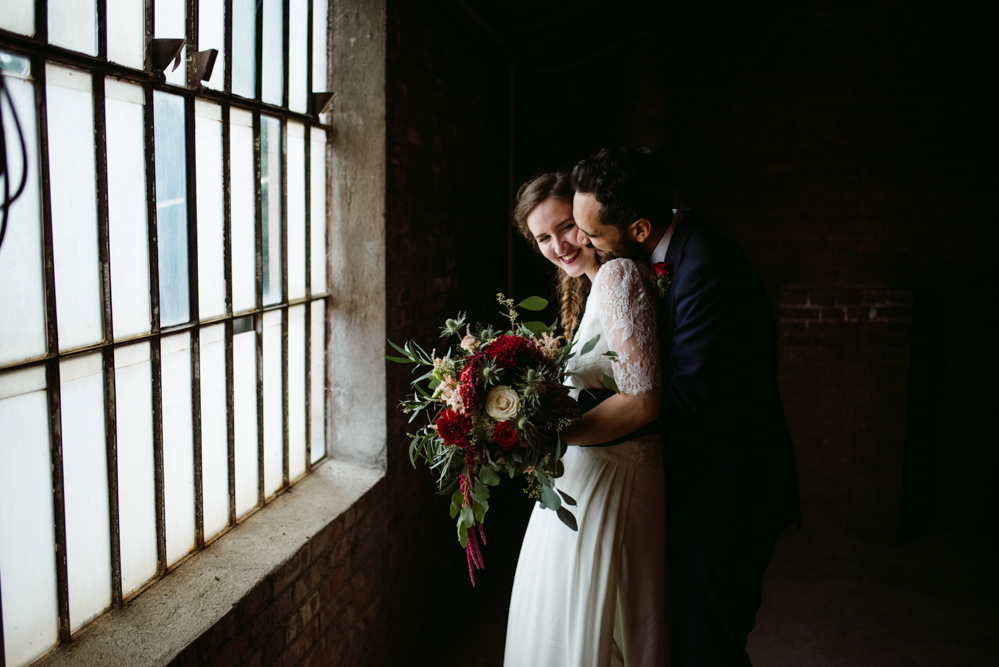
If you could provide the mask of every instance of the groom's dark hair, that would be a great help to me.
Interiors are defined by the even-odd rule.
[[[665,162],[648,148],[620,148],[603,148],[594,156],[579,161],[572,170],[571,181],[575,192],[593,195],[600,205],[600,219],[603,224],[625,227],[638,219],[646,218],[655,226],[665,227],[669,225],[674,217],[672,211],[672,185],[669,170]]]

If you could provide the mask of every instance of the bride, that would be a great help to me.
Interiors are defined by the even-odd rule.
[[[612,375],[620,391],[575,421],[561,433],[570,446],[563,459],[566,473],[557,480],[557,487],[576,500],[577,533],[564,526],[554,512],[535,507],[528,526],[517,567],[508,620],[504,665],[508,667],[658,666],[668,664],[669,622],[666,601],[666,550],[665,495],[659,435],[646,436],[611,447],[585,447],[618,439],[656,418],[660,403],[660,359],[656,333],[656,304],[647,289],[648,267],[628,259],[614,259],[601,265],[595,250],[578,233],[572,217],[572,190],[567,172],[540,175],[521,186],[514,216],[519,229],[559,271],[561,318],[567,338],[578,340],[570,367],[574,397],[585,388],[603,388],[603,374]],[[581,355],[583,344],[599,334],[597,346]],[[610,350],[618,354],[616,363],[602,354]]]

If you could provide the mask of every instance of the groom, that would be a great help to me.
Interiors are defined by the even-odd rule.
[[[664,435],[669,557],[669,595],[673,667],[751,665],[745,649],[762,597],[762,577],[771,560],[777,536],[792,523],[801,521],[794,453],[778,389],[775,318],[764,286],[748,259],[731,241],[702,224],[693,210],[673,211],[670,206],[672,191],[668,168],[650,149],[606,149],[576,164],[571,175],[574,188],[573,215],[578,227],[604,261],[620,256],[648,262],[670,278],[659,283],[667,288],[659,300],[659,334],[662,362],[662,405],[656,426]]]

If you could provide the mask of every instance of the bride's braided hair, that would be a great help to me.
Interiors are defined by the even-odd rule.
[[[572,187],[569,171],[559,171],[541,174],[524,183],[518,191],[514,214],[515,225],[537,252],[537,244],[527,224],[527,219],[531,212],[545,200],[552,199],[571,204],[574,192]],[[556,292],[560,301],[560,320],[567,340],[571,340],[582,318],[590,288],[590,281],[586,276],[572,277],[559,267],[556,285]]]

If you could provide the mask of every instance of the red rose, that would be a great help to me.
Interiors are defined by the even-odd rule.
[[[436,429],[439,434],[448,446],[452,446],[465,447],[469,444],[468,437],[472,427],[471,419],[467,416],[454,411],[450,409],[446,409],[438,418],[435,423]]]
[[[507,367],[515,366],[519,360],[528,354],[532,355],[540,351],[536,342],[512,335],[501,335],[492,341],[484,350],[485,354],[500,366]]]
[[[513,423],[509,421],[501,421],[496,424],[494,432],[494,438],[496,442],[503,450],[511,450],[519,441],[519,435]]]
[[[671,275],[673,270],[670,264],[663,262],[655,263],[652,268],[654,276],[658,277]]]

